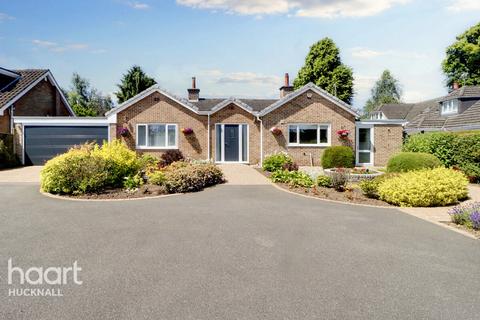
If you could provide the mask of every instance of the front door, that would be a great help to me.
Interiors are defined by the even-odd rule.
[[[248,163],[248,124],[216,124],[215,129],[215,162],[233,162]]]
[[[224,157],[224,161],[239,161],[239,147],[240,149],[239,140],[239,125],[224,125],[224,146],[225,150]]]
[[[357,130],[356,134],[357,138],[356,145],[357,150],[356,155],[356,159],[357,165],[366,166],[374,166],[373,152],[374,148],[373,139],[373,126],[369,125],[360,125],[362,126],[357,126]]]

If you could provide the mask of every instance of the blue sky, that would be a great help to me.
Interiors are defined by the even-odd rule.
[[[289,72],[292,80],[302,65],[310,45],[323,37],[331,37],[340,48],[343,61],[354,69],[355,89],[354,107],[362,108],[374,82],[386,67],[401,81],[404,92],[404,101],[416,101],[441,95],[446,92],[440,64],[444,56],[445,48],[455,40],[455,36],[480,21],[480,1],[476,0],[341,0],[141,0],[137,1],[107,0],[60,1],[42,0],[20,1],[0,0],[0,66],[7,68],[50,68],[61,86],[68,88],[72,73],[76,72],[89,79],[93,86],[107,94],[112,94],[122,74],[133,64],[139,64],[166,89],[178,95],[185,95],[191,76],[196,76],[203,97],[277,97],[284,73]]]

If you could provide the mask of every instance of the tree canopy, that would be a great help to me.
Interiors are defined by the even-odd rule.
[[[150,87],[156,83],[156,81],[145,73],[140,66],[134,65],[123,76],[120,84],[116,84],[119,89],[115,94],[117,97],[119,104],[133,97],[139,93]]]
[[[462,34],[456,37],[456,41],[446,49],[446,57],[442,64],[443,71],[446,76],[446,85],[451,88],[455,82],[456,82],[462,85],[480,85],[480,22]]]
[[[392,103],[397,103],[401,101],[402,90],[399,81],[393,76],[389,70],[384,70],[379,80],[377,80],[374,86],[371,90],[371,97],[366,103],[364,110],[364,114],[367,114],[374,110],[377,107],[383,104]]]
[[[340,51],[331,38],[324,38],[311,46],[305,60],[305,65],[299,70],[297,78],[294,81],[294,86],[296,89],[310,82],[314,83],[318,86],[347,103],[351,103],[353,96],[353,74],[352,69],[341,62]]]
[[[113,103],[110,97],[102,95],[97,89],[91,87],[89,81],[75,72],[72,76],[70,91],[66,91],[67,99],[73,110],[77,116],[92,116],[90,117],[102,116],[113,107]]]

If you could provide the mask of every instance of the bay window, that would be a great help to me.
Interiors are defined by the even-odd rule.
[[[149,149],[147,148],[156,149],[174,149],[178,148],[177,142],[178,140],[178,126],[175,124],[138,124],[136,132],[136,144],[137,148],[142,149]]]
[[[329,146],[331,142],[330,139],[330,124],[292,124],[288,126],[288,146]]]

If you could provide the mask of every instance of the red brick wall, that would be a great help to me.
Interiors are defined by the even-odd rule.
[[[61,99],[60,95],[54,86],[47,80],[43,80],[23,96],[19,100],[15,102],[15,116],[70,116],[67,108]]]
[[[10,124],[10,111],[9,109],[4,111],[3,116],[0,116],[0,133],[11,133]]]
[[[402,146],[403,142],[403,127],[400,125],[395,125],[388,124],[384,125],[374,125],[374,166],[385,166],[387,163],[389,158],[396,153],[401,151]]]
[[[196,159],[207,159],[207,116],[198,115],[185,107],[157,92],[155,92],[126,109],[117,114],[117,129],[126,126],[131,134],[127,137],[122,139],[127,142],[130,148],[136,150],[136,124],[162,123],[170,123],[178,125],[178,147],[185,157]],[[166,151],[165,149],[138,149],[137,151],[141,153],[151,154],[158,157]],[[185,135],[180,130],[187,127],[193,128],[193,134]],[[111,126],[111,134],[115,133],[115,128]],[[117,135],[111,135],[112,139]]]
[[[310,90],[268,114],[263,117],[263,150],[264,156],[279,151],[284,151],[289,153],[299,165],[310,165],[310,153],[312,156],[314,165],[320,165],[321,154],[326,147],[288,147],[288,124],[303,123],[307,123],[318,124],[322,123],[330,124],[331,132],[331,145],[345,145],[344,141],[338,138],[336,131],[346,129],[350,131],[350,144],[354,149],[355,139],[355,118],[352,114],[348,112],[319,95]],[[278,127],[283,132],[279,135],[275,135],[270,132],[271,127]],[[311,93],[311,98],[308,98],[308,93]]]

